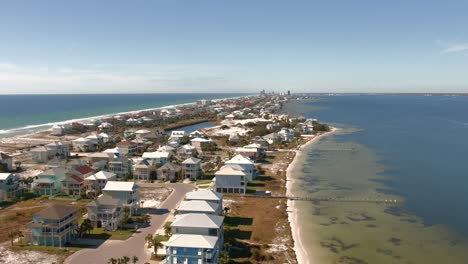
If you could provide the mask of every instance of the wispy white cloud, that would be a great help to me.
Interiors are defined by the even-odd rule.
[[[229,67],[221,65],[133,65],[98,65],[92,65],[86,68],[66,67],[51,67],[47,65],[32,66],[28,65],[18,65],[0,62],[0,94],[19,93],[99,93],[126,92],[237,92],[240,88],[245,91],[250,89],[242,85],[240,81],[230,75]]]
[[[463,53],[467,51],[468,51],[468,43],[450,43],[438,40],[437,39],[436,44],[439,46],[443,48],[440,52],[443,54],[454,53]]]

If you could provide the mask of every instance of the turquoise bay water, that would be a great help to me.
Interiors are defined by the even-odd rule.
[[[378,96],[336,96],[332,97],[321,97],[317,102],[297,102],[288,104],[283,111],[318,118],[343,129],[336,134],[325,138],[304,154],[302,164],[294,173],[293,193],[317,197],[329,197],[397,199],[405,202],[401,205],[393,206],[360,202],[323,202],[316,204],[308,202],[296,202],[301,230],[302,240],[315,263],[466,263],[468,258],[468,198],[465,193],[468,188],[468,175],[465,167],[468,145],[468,97]]]
[[[154,108],[179,104],[194,102],[201,99],[217,99],[240,96],[244,94],[223,94],[218,94],[93,94],[71,95],[0,95],[0,137],[3,137],[46,129],[51,127],[51,123],[71,120],[123,112]]]

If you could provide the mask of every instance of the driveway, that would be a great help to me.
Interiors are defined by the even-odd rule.
[[[161,184],[141,183],[140,186],[145,187],[169,187],[174,189],[170,196],[160,205],[158,209],[151,211],[151,224],[147,227],[138,229],[138,232],[128,239],[124,241],[118,240],[108,240],[95,249],[84,249],[77,252],[66,259],[64,263],[69,264],[80,264],[84,263],[91,264],[106,264],[110,258],[118,258],[123,256],[127,256],[131,258],[136,255],[139,259],[137,263],[144,263],[150,261],[150,254],[145,244],[145,236],[149,234],[154,234],[156,230],[162,227],[169,215],[170,211],[176,208],[181,200],[183,200],[186,193],[194,189],[192,185],[180,183],[166,184]]]

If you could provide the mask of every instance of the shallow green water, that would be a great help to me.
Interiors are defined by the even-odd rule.
[[[425,226],[420,218],[403,210],[401,206],[392,206],[370,202],[354,202],[348,201],[315,203],[298,200],[295,204],[298,211],[298,219],[301,230],[301,241],[309,253],[311,263],[468,263],[468,242],[460,235],[454,233],[442,225]],[[345,135],[355,131],[349,128],[326,138],[306,149],[292,175],[294,179],[291,190],[293,194],[315,197],[338,197],[351,200],[371,199],[369,200],[394,199],[404,202],[404,198],[394,194],[390,188],[382,183],[389,179],[382,175],[385,169],[379,162],[379,158],[369,149],[354,142],[346,142],[342,140]]]

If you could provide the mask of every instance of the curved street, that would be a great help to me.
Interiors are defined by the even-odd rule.
[[[162,184],[141,183],[137,184],[142,187],[168,187],[173,188],[173,192],[169,196],[160,206],[151,213],[151,222],[148,227],[140,228],[138,230],[135,234],[125,241],[117,240],[107,240],[95,249],[83,249],[75,253],[67,258],[64,263],[68,264],[97,263],[95,264],[108,263],[109,258],[118,258],[123,256],[127,256],[131,258],[134,256],[138,256],[138,263],[142,263],[149,262],[150,258],[150,254],[145,245],[145,236],[149,234],[153,235],[157,229],[161,228],[172,210],[176,208],[183,199],[186,193],[194,189],[194,185],[179,183]]]

